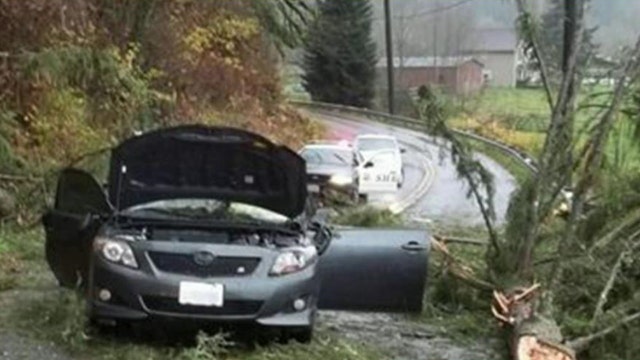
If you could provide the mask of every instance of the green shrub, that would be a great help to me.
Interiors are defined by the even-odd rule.
[[[393,213],[388,210],[377,209],[366,205],[365,207],[349,208],[338,212],[334,215],[330,217],[330,222],[339,225],[344,225],[360,227],[397,227],[403,225],[403,220],[401,216]]]

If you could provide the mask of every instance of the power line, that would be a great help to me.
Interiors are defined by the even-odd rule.
[[[431,15],[446,11],[456,8],[471,2],[472,0],[462,0],[455,3],[444,6],[434,8],[413,14],[404,16],[397,15],[392,17],[395,19],[412,19],[421,17],[425,17]],[[383,20],[383,18],[375,18],[374,21],[378,21]]]
[[[461,0],[461,1],[448,5],[431,9],[421,12],[410,15],[404,17],[405,19],[409,19],[427,16],[446,11],[459,7],[463,5],[472,1],[474,0]]]

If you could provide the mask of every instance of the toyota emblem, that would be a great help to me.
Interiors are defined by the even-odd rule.
[[[215,258],[215,255],[209,252],[203,251],[195,253],[193,259],[196,264],[203,267],[208,266],[212,264]]]

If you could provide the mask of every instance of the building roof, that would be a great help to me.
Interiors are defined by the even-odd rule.
[[[402,64],[404,68],[438,67],[454,67],[470,61],[477,62],[480,66],[484,66],[480,61],[470,56],[446,57],[437,57],[430,56],[426,57],[406,57],[401,60],[403,60]],[[387,58],[382,58],[377,62],[377,67],[382,68],[387,68]],[[394,68],[399,68],[401,63],[399,57],[394,57]]]
[[[473,32],[469,39],[463,44],[463,52],[467,53],[480,52],[515,52],[518,44],[517,36],[515,30],[510,28],[491,28],[489,29],[479,29]]]

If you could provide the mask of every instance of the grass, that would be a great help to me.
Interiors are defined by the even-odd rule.
[[[368,206],[359,206],[361,207],[349,208],[343,208],[331,215],[329,219],[330,223],[340,225],[372,228],[379,227],[398,227],[404,224],[404,220],[401,215],[395,214],[390,211],[385,209],[383,210]]]
[[[548,121],[550,111],[544,93],[541,89],[498,88],[489,88],[484,90],[481,94],[464,104],[464,107],[470,109],[473,113],[484,114],[488,116],[497,117],[509,120],[520,120],[515,125],[521,128],[530,129],[545,130],[538,122],[544,122]],[[537,122],[532,125],[528,122]]]
[[[493,326],[493,320],[490,314],[490,294],[475,289],[449,275],[447,271],[446,260],[438,252],[432,252],[430,257],[428,286],[424,301],[425,310],[416,320],[441,328],[449,336],[462,342],[470,340],[486,339],[497,337],[497,326]],[[482,277],[486,272],[485,253],[486,247],[475,245],[451,243],[446,246],[457,260],[475,273],[477,277]],[[434,230],[434,233],[453,237],[485,240],[489,237],[484,227],[466,227],[447,225]]]
[[[8,225],[0,226],[0,292],[12,289],[24,284],[33,283],[34,274],[44,268],[41,260],[44,259],[44,246],[42,241],[43,235],[39,229],[35,229],[26,231],[20,231],[13,226]]]
[[[320,328],[311,344],[290,343],[286,344],[271,343],[264,346],[256,346],[232,342],[226,335],[219,333],[209,335],[200,332],[192,343],[187,339],[160,341],[152,337],[135,335],[126,331],[120,334],[103,334],[86,325],[83,301],[74,291],[60,290],[47,292],[23,301],[19,308],[9,318],[12,325],[37,339],[51,341],[75,356],[100,360],[119,359],[151,359],[164,360],[175,359],[186,360],[247,359],[260,360],[273,359],[348,360],[377,359],[382,356],[374,350],[340,339],[337,335]]]
[[[529,168],[527,167],[519,161],[499,150],[482,142],[468,138],[464,138],[463,141],[471,147],[475,151],[483,154],[489,157],[498,163],[503,167],[511,174],[515,177],[518,184],[523,184],[532,174]]]
[[[544,91],[539,89],[503,88],[487,88],[477,95],[469,99],[456,101],[458,116],[454,116],[449,122],[453,127],[474,131],[482,135],[500,140],[534,155],[540,154],[551,115]],[[604,105],[609,97],[605,95],[609,89],[600,87],[584,88],[577,102],[578,106],[588,105]],[[588,109],[580,109],[576,114],[576,135],[580,137],[584,136],[584,131],[597,113],[598,109],[590,108]]]

